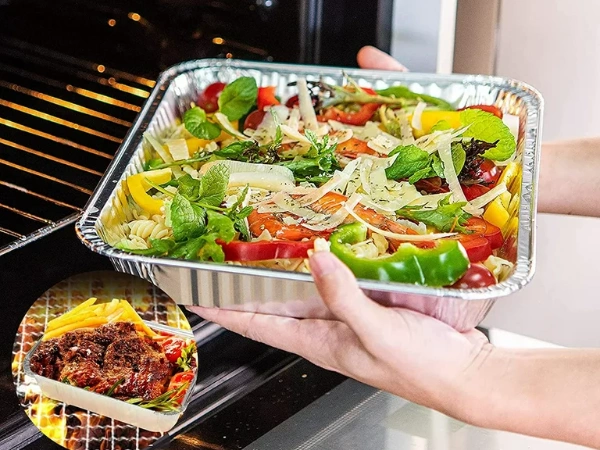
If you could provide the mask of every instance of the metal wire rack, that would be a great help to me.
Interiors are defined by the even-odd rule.
[[[154,81],[13,39],[0,37],[0,255],[8,252],[74,221],[106,169],[132,122],[154,85]]]

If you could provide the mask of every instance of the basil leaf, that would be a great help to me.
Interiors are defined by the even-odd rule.
[[[173,234],[176,241],[182,241],[186,239],[197,237],[204,233],[206,222],[206,211],[202,208],[192,203],[182,195],[178,193],[173,199],[170,209]]]
[[[184,125],[187,131],[195,137],[202,139],[209,140],[214,139],[220,135],[221,129],[217,125],[207,121],[207,119],[205,111],[199,107],[195,107],[186,111],[183,117]]]
[[[516,149],[516,142],[515,138],[509,129],[502,120],[493,114],[481,110],[471,109],[466,109],[460,113],[461,126],[468,126],[462,137],[472,137],[476,139],[490,143],[498,142],[496,146],[486,151],[482,155],[484,158],[496,161],[504,161],[510,158],[514,153]]]
[[[415,145],[408,145],[406,146],[399,146],[390,152],[389,156],[398,155],[392,164],[392,165],[385,169],[387,178],[397,180],[397,179],[408,178],[415,174],[415,173],[424,169],[429,168],[431,159],[429,154]]]
[[[257,98],[258,89],[255,78],[250,77],[241,77],[226,86],[222,92],[218,100],[219,110],[231,121],[238,120],[248,112],[256,102]]]
[[[229,170],[227,166],[217,163],[210,167],[204,176],[200,179],[200,202],[212,206],[220,206],[224,199],[228,185],[229,175]]]
[[[380,90],[376,90],[377,94],[388,97],[393,97],[402,99],[422,101],[436,107],[441,110],[454,110],[454,107],[449,103],[442,99],[424,94],[415,93],[405,86],[392,86],[388,88]]]

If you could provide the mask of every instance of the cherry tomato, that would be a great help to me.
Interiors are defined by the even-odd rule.
[[[167,390],[169,391],[179,389],[183,385],[187,383],[188,385],[186,389],[184,389],[176,396],[172,399],[180,403],[181,403],[184,398],[187,391],[190,387],[190,385],[194,377],[193,371],[187,371],[183,372],[179,372],[172,377]]]
[[[263,241],[251,242],[233,241],[229,243],[219,242],[223,249],[226,261],[256,261],[277,259],[300,258],[308,258],[308,250],[314,249],[314,240],[306,241]]]
[[[252,112],[247,116],[244,122],[244,129],[257,129],[263,120],[266,113],[265,111],[259,109]]]
[[[487,187],[479,184],[472,185],[461,185],[462,189],[467,201],[472,201],[472,200],[481,196],[491,189]]]
[[[298,105],[299,103],[299,97],[298,95],[294,95],[288,99],[285,105],[289,108],[293,108],[293,107]]]
[[[497,107],[492,105],[472,105],[464,108],[459,109],[459,111],[466,109],[478,109],[495,115],[499,118],[501,119],[503,118],[503,114],[501,110]]]
[[[489,240],[482,236],[473,234],[460,234],[457,238],[466,250],[468,258],[472,263],[486,260],[492,253],[492,249]]]
[[[218,99],[226,84],[221,82],[215,82],[206,87],[200,95],[198,99],[197,105],[209,114],[218,110]]]
[[[163,341],[161,345],[169,362],[174,363],[181,357],[182,350],[186,347],[186,343],[183,339],[175,337],[170,337]]]
[[[480,264],[471,264],[467,271],[452,287],[459,289],[480,288],[496,284],[495,276],[484,266]]]
[[[363,154],[377,155],[377,152],[368,147],[367,142],[354,137],[342,143],[337,145],[336,152],[341,155],[350,158],[355,159]]]
[[[422,179],[416,182],[415,185],[416,189],[420,191],[424,191],[430,194],[435,194],[440,193],[449,192],[449,188],[442,185],[442,179],[439,177],[430,177],[432,178]]]
[[[500,171],[493,161],[489,160],[485,160],[480,166],[480,171],[481,171],[479,175],[482,180],[487,183],[493,187],[497,182],[500,176]]]
[[[269,86],[265,87],[258,87],[257,102],[258,110],[264,110],[265,107],[275,105],[279,105],[280,101],[276,98],[275,94],[276,86]]]
[[[485,237],[490,243],[492,249],[496,249],[501,247],[504,241],[500,228],[488,222],[481,218],[476,217],[472,217],[468,219],[465,225],[466,228],[473,232],[474,235],[481,236]]]

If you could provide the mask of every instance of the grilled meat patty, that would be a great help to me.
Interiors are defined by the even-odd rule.
[[[116,385],[112,392],[113,397],[125,399],[140,397],[149,401],[165,392],[174,368],[167,359],[160,345],[146,337],[142,337],[136,332],[134,324],[129,322],[118,322],[101,326],[93,330],[78,330],[66,333],[61,337],[42,342],[31,358],[31,369],[37,374],[80,387],[87,387],[97,392],[105,394]]]

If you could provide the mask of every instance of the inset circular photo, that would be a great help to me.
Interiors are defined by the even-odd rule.
[[[139,449],[148,448],[174,426],[190,400],[196,381],[198,361],[196,345],[189,323],[180,308],[163,292],[148,282],[130,275],[106,271],[81,274],[63,281],[46,291],[30,308],[20,324],[14,343],[12,370],[18,397],[26,413],[39,430],[55,442],[70,450]]]

